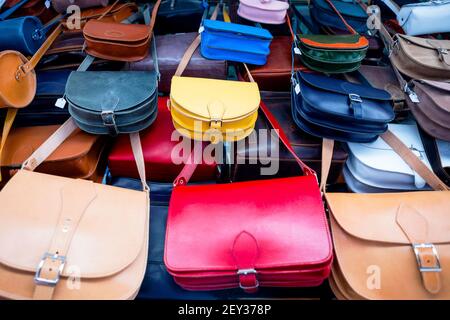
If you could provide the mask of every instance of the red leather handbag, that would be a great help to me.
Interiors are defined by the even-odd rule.
[[[305,165],[295,154],[276,120],[263,103],[260,108],[266,116],[273,128],[277,129],[280,139],[296,159],[304,174],[296,177],[203,186],[185,186],[193,169],[186,166],[176,181],[169,207],[165,246],[165,264],[169,272],[180,286],[188,290],[216,290],[240,287],[247,292],[255,292],[258,287],[299,287],[318,286],[329,276],[332,259],[332,245],[326,216],[315,172]]]
[[[168,97],[158,97],[158,116],[154,123],[150,127],[145,130],[140,132],[140,136],[143,150],[147,178],[152,181],[165,182],[172,182],[180,172],[186,159],[189,158],[189,153],[181,155],[181,158],[176,159],[179,164],[175,164],[171,156],[172,151],[179,141],[172,141],[171,137],[174,130],[170,112],[167,107],[167,103]],[[129,139],[127,136],[119,136],[116,140],[110,153],[108,161],[111,174],[115,177],[129,177],[138,179],[139,177]],[[199,165],[192,180],[199,181],[215,181],[217,169],[213,158]]]

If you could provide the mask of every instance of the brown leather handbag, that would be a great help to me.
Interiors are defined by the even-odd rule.
[[[107,142],[104,136],[91,135],[80,130],[76,130],[73,134],[56,149],[36,170],[38,172],[74,178],[86,179],[100,182],[105,169],[104,152],[106,148]],[[1,159],[3,182],[8,181],[21,166],[24,161],[60,127],[56,125],[46,126],[20,127],[12,130],[4,147]]]
[[[72,5],[74,5],[78,6],[82,9],[100,6],[107,6],[109,1],[110,0],[52,0],[52,4],[54,9],[59,13],[66,13],[67,8]]]
[[[375,194],[326,193],[325,196],[329,211],[335,251],[335,255],[330,282],[333,291],[338,299],[450,299],[450,218],[450,189],[405,145],[389,131],[381,136],[404,160],[416,172],[420,174],[435,191]],[[330,162],[332,146],[325,142],[324,146],[323,178],[327,173],[327,166]],[[322,179],[321,187],[325,192],[325,183]]]
[[[150,42],[156,19],[157,13],[161,0],[158,0],[153,8],[150,22],[148,16],[148,8],[144,10],[144,16],[148,25],[126,24],[107,22],[96,20],[89,20],[84,27],[83,32],[85,38],[86,52],[95,57],[109,60],[130,62],[142,60],[148,55]]]
[[[22,169],[17,172],[0,193],[0,297],[10,299],[79,299],[133,299],[137,294],[143,279],[147,263],[149,230],[149,189],[145,181],[145,168],[139,134],[129,135],[143,186],[143,192],[119,188],[80,179],[74,179],[33,172],[59,145],[78,128],[72,118],[63,125],[26,160]]]

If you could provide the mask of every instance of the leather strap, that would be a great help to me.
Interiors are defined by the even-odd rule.
[[[146,175],[145,164],[142,147],[140,138],[140,134],[138,132],[129,134],[130,140],[131,145],[136,164],[143,188],[144,191],[150,191],[150,189],[146,181]]]
[[[15,5],[6,10],[1,14],[0,15],[0,21],[2,21],[6,19],[19,9],[21,7],[31,0],[22,0]]]
[[[325,0],[332,9],[338,16],[342,21],[346,27],[349,32],[353,34],[357,34],[357,33],[347,22],[341,14],[330,0]]]
[[[17,108],[8,108],[8,109],[4,122],[2,135],[1,139],[0,150],[0,169],[1,167],[2,155],[4,147],[5,147],[6,141],[12,127],[15,118],[17,114],[18,110]],[[2,180],[1,169],[0,172],[0,183]]]
[[[431,186],[434,190],[439,191],[445,191],[450,190],[450,188],[441,181],[416,155],[396,136],[389,130],[380,136],[403,160]]]
[[[257,291],[259,284],[255,267],[256,262],[259,255],[259,249],[257,241],[255,237],[246,231],[243,231],[237,235],[234,241],[232,249],[232,255],[236,265],[239,282],[240,287],[247,293],[253,293]]]
[[[149,27],[150,28],[150,32],[152,35],[153,31],[156,21],[156,19],[160,4],[161,4],[161,0],[158,0],[155,4],[152,11],[151,20]]]
[[[383,3],[396,15],[398,15],[401,9],[399,5],[393,1],[389,0],[382,0]]]
[[[326,185],[330,170],[332,161],[334,146],[334,140],[323,138],[322,145],[322,152],[321,173],[321,177],[320,188],[321,192],[325,194],[326,192]]]

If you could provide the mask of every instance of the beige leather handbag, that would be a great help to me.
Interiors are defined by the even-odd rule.
[[[374,194],[324,193],[329,210],[335,251],[335,258],[329,283],[338,299],[450,299],[450,192],[448,188],[398,138],[388,131],[381,136],[414,170],[420,174],[435,191]],[[322,177],[326,177],[332,144],[324,143],[324,161]],[[321,186],[325,191],[325,184],[323,180]]]
[[[95,183],[85,180],[67,178],[33,172],[77,127],[73,120],[69,119],[24,163],[22,169],[11,179],[0,193],[0,297],[10,299],[131,299],[136,296],[144,276],[147,263],[149,216],[149,189],[145,181],[145,170],[139,134],[129,135],[143,186],[143,191],[129,190]]]

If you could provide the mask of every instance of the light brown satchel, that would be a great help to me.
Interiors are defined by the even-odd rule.
[[[435,191],[376,194],[324,193],[329,211],[335,251],[335,258],[330,279],[331,287],[338,299],[450,299],[450,223],[450,192],[447,186],[405,145],[389,131],[381,136],[416,172],[420,174]],[[325,192],[325,185],[333,144],[324,140],[322,178],[321,188]]]
[[[139,134],[130,134],[131,144],[143,186],[143,191],[136,191],[98,184],[85,180],[67,178],[33,172],[59,145],[78,128],[71,117],[23,164],[23,168],[11,179],[0,193],[0,297],[12,299],[131,299],[136,296],[144,276],[147,263],[149,216],[149,189],[145,181],[145,169]]]

